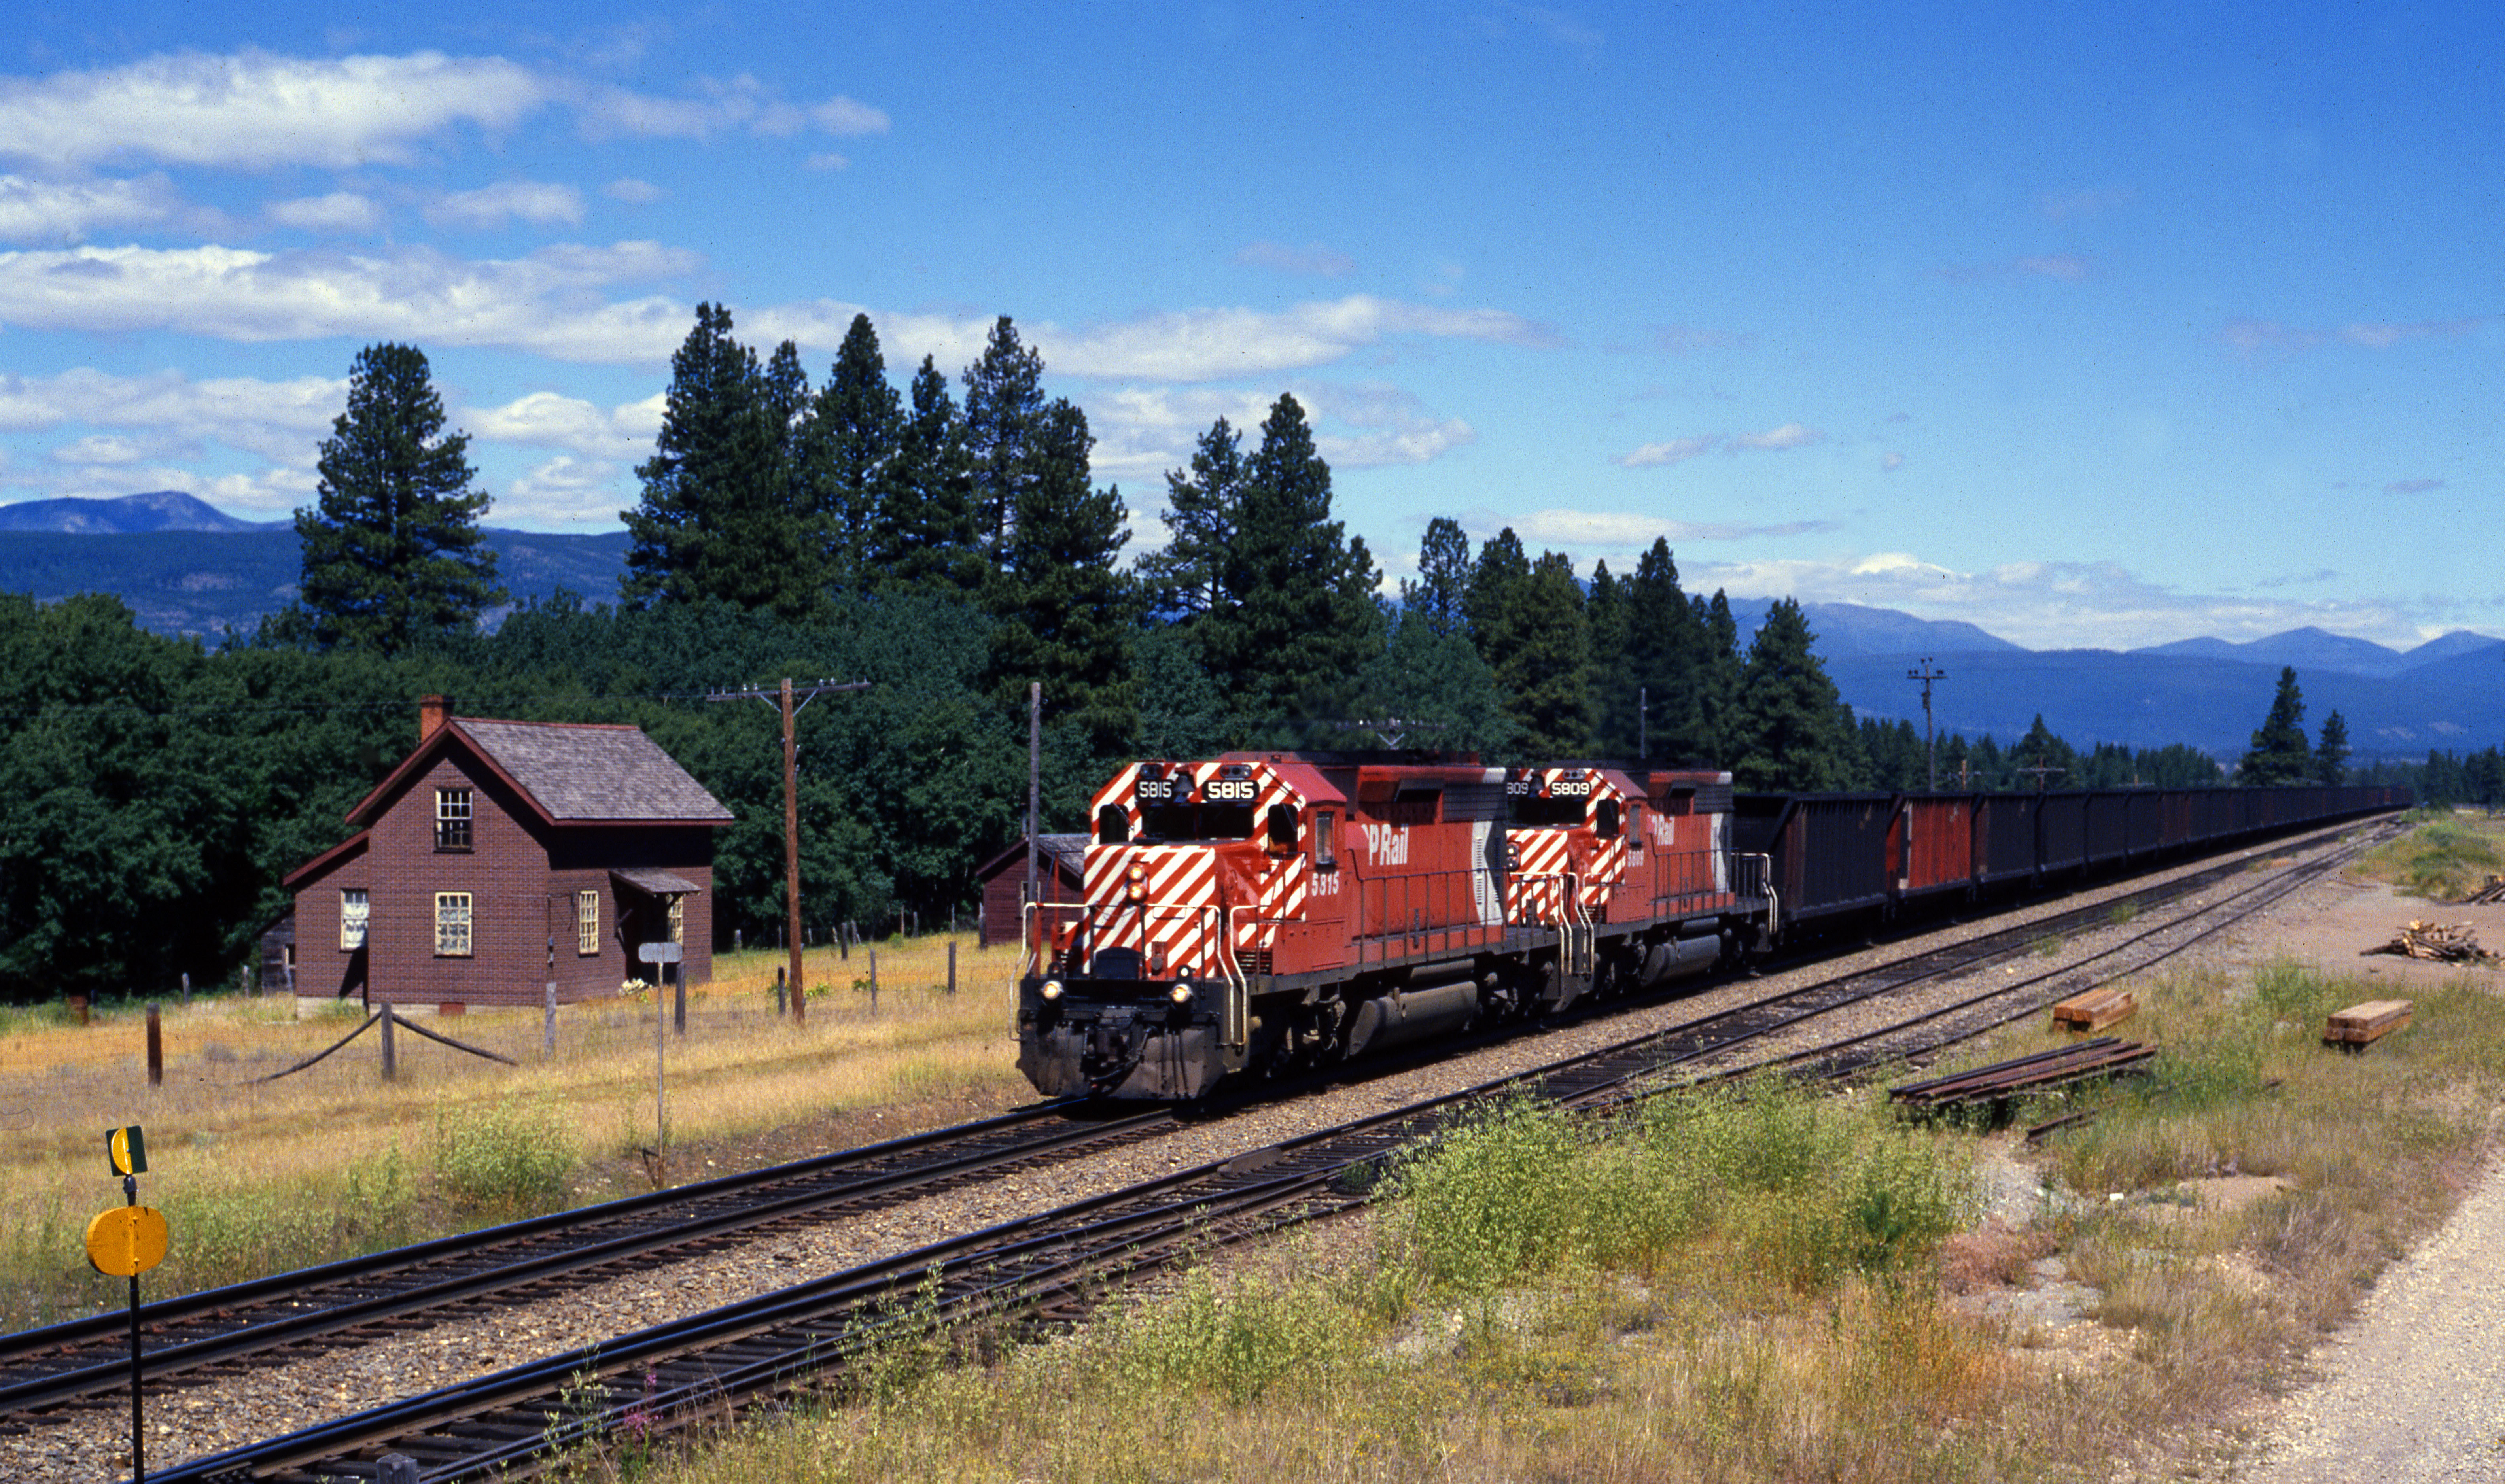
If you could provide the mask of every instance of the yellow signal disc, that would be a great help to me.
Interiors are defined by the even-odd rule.
[[[108,1209],[89,1221],[86,1234],[86,1250],[92,1267],[107,1276],[132,1277],[160,1264],[169,1250],[169,1228],[161,1213],[148,1207],[126,1206]]]

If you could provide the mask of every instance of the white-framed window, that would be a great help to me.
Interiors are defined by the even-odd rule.
[[[674,895],[669,898],[668,914],[669,939],[672,943],[685,944],[685,895]]]
[[[473,791],[466,788],[441,788],[436,791],[436,849],[440,851],[466,851],[473,848]]]
[[[1335,811],[1321,810],[1315,813],[1314,833],[1314,860],[1318,868],[1336,868],[1334,833]]]
[[[576,905],[578,939],[578,954],[592,955],[600,952],[600,893],[596,890],[585,890],[576,893]]]
[[[366,946],[370,913],[369,889],[349,888],[340,890],[338,944],[342,951],[352,951]]]
[[[436,910],[436,957],[467,957],[473,955],[474,930],[472,894],[464,892],[440,892],[435,895]]]

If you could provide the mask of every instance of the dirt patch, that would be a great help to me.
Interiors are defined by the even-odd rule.
[[[2454,982],[2464,977],[2505,993],[2505,972],[2496,968],[2422,961],[2373,953],[2412,920],[2470,924],[2484,946],[2505,952],[2505,903],[2453,904],[2402,895],[2382,883],[2337,880],[2301,894],[2271,909],[2237,933],[2237,941],[2248,957],[2277,958],[2315,968],[2330,975],[2366,977],[2371,984],[2398,989]]]

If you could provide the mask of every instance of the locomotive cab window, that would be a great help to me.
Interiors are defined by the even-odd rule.
[[[1333,838],[1334,811],[1322,810],[1316,812],[1314,831],[1314,858],[1318,868],[1336,868]]]
[[[1250,803],[1163,804],[1146,810],[1142,838],[1171,843],[1197,841],[1242,841],[1252,837],[1254,830],[1253,806]]]
[[[1582,797],[1545,797],[1517,795],[1513,800],[1512,824],[1531,827],[1579,826],[1585,820],[1588,800]]]
[[[1595,834],[1604,839],[1615,838],[1618,834],[1620,823],[1619,802],[1615,799],[1603,799],[1594,808]]]
[[[1269,849],[1279,852],[1292,851],[1296,845],[1297,826],[1296,809],[1292,804],[1281,803],[1271,805],[1266,812],[1266,829]]]
[[[1120,806],[1110,804],[1099,809],[1098,820],[1097,840],[1099,844],[1111,845],[1128,843],[1128,821],[1126,813]]]

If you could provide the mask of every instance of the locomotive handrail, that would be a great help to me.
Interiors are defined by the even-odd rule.
[[[1779,896],[1773,877],[1771,853],[1762,852],[1733,852],[1732,859],[1735,863],[1755,862],[1758,875],[1767,903],[1767,933],[1770,942],[1779,929]],[[1746,890],[1746,881],[1735,882],[1734,896],[1746,897],[1750,894]]]

